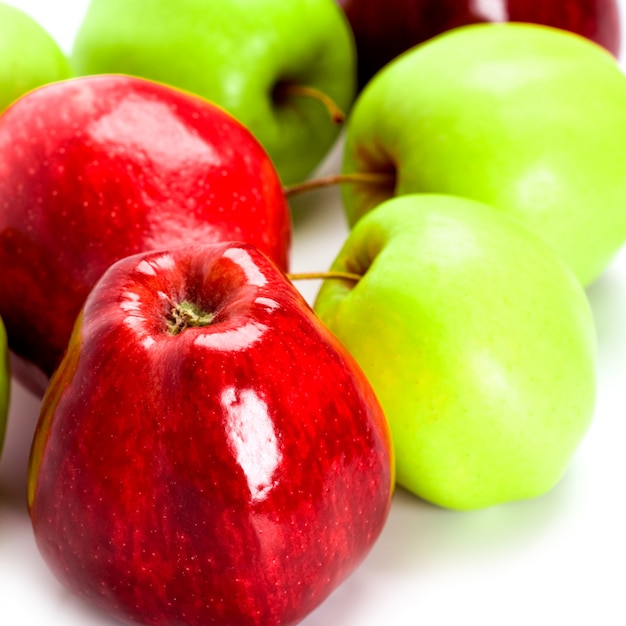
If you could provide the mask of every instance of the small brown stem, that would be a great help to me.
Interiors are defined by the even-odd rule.
[[[362,277],[361,275],[354,273],[328,270],[330,271],[292,273],[286,274],[290,281],[301,280],[324,280],[331,279],[346,280],[354,282],[358,282]]]
[[[355,183],[378,184],[386,184],[395,182],[395,174],[376,172],[356,172],[354,173],[334,174],[305,181],[288,186],[284,188],[284,193],[287,198],[295,196],[313,190],[329,187],[334,185]]]
[[[187,328],[192,327],[205,327],[212,323],[214,316],[212,313],[205,312],[189,301],[184,301],[177,304],[172,308],[168,321],[168,328],[170,333],[174,335],[178,334]]]
[[[338,106],[332,98],[317,88],[310,86],[288,81],[285,81],[278,84],[275,89],[274,98],[279,101],[292,96],[311,98],[317,100],[323,104],[327,110],[334,124],[342,124],[345,120],[345,114]]]

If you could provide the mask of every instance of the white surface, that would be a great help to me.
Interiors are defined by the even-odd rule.
[[[624,626],[626,622],[626,509],[624,502],[626,472],[626,249],[598,282],[588,290],[598,327],[600,383],[596,419],[560,485],[542,498],[472,513],[457,513],[436,509],[401,491],[396,494],[388,525],[367,560],[320,608],[305,620],[304,626],[378,626],[382,624],[440,626],[466,624],[486,626],[547,625],[577,625]],[[118,623],[88,608],[58,585],[37,552],[25,506],[26,461],[39,403],[15,383],[4,452],[0,464],[0,626],[113,626]],[[299,200],[293,246],[293,271],[327,268],[345,237],[346,228],[336,190],[324,190]],[[28,11],[40,21],[68,50],[86,3],[81,1],[41,2],[9,2]],[[329,173],[338,171],[340,145],[320,169]],[[309,301],[315,296],[317,282],[299,284]]]

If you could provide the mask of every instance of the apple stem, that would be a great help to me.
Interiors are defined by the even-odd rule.
[[[305,192],[339,184],[354,183],[380,184],[395,183],[395,174],[377,172],[356,172],[352,173],[334,174],[305,181],[284,187],[284,193],[287,198],[293,197]]]
[[[177,335],[187,328],[194,327],[204,327],[210,325],[215,315],[203,311],[189,301],[184,301],[175,305],[172,310],[168,323],[168,328],[171,334]]]
[[[333,123],[340,124],[344,122],[346,117],[344,113],[330,96],[318,89],[310,86],[288,81],[284,81],[277,84],[274,91],[274,98],[278,101],[282,101],[292,96],[309,98],[317,100],[323,104],[327,110]]]
[[[303,280],[323,280],[332,279],[345,280],[354,282],[358,282],[362,277],[361,275],[350,272],[335,271],[330,270],[330,271],[309,272],[295,273],[288,273],[287,276],[290,281]]]

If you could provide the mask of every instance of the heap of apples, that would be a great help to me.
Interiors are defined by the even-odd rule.
[[[43,397],[29,464],[28,508],[39,549],[52,570],[74,592],[125,622],[152,625],[286,625],[300,622],[359,565],[385,527],[395,483],[438,506],[471,510],[544,494],[559,481],[593,417],[596,385],[594,325],[584,288],[600,275],[626,240],[626,81],[616,61],[620,32],[614,2],[498,3],[500,14],[480,13],[475,2],[398,2],[395,12],[384,2],[319,0],[191,2],[92,0],[68,61],[41,27],[15,9],[0,5],[0,31],[17,32],[11,49],[31,51],[31,66],[0,79],[6,85],[0,131],[0,314],[6,328],[0,376],[4,429],[11,362],[13,376]],[[320,289],[312,310],[288,275],[292,222],[287,192],[306,180],[338,138],[340,113],[346,113],[342,192],[350,233]],[[400,43],[376,13],[382,7],[415,31],[399,58],[384,58],[373,36]]]

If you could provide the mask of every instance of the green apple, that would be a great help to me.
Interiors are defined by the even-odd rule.
[[[355,97],[356,61],[353,34],[343,12],[334,0],[291,0],[284,2],[269,0],[223,0],[217,3],[206,0],[134,0],[92,0],[74,42],[72,57],[76,71],[82,74],[118,72],[133,74],[173,85],[205,97],[224,107],[255,134],[272,158],[285,184],[300,182],[316,167],[334,143],[341,127],[332,120],[324,104],[314,98],[297,93],[299,88],[314,89],[346,113]]]
[[[42,85],[69,77],[71,73],[68,59],[52,36],[36,21],[29,15],[17,8],[0,2],[0,110],[2,110],[23,94]]]
[[[354,105],[348,125],[343,169],[347,172],[388,172],[390,179],[387,183],[345,185],[344,201],[350,224],[387,197],[415,192],[453,194],[481,201],[509,213],[545,239],[565,259],[585,286],[600,274],[626,239],[626,78],[611,53],[579,35],[539,25],[506,23],[474,25],[452,30],[410,50],[379,71]]]
[[[0,454],[2,451],[5,435],[7,417],[9,404],[10,388],[10,367],[6,333],[4,325],[0,319]]]
[[[314,303],[316,312],[359,362],[380,400],[391,429],[396,452],[398,483],[422,498],[443,507],[462,510],[481,508],[545,494],[559,481],[588,428],[594,411],[596,387],[595,328],[585,290],[567,265],[545,242],[498,210],[469,199],[433,194],[409,194],[386,201],[363,217],[350,232],[332,267],[334,271],[355,273],[361,277],[356,283],[343,279],[325,280]]]

